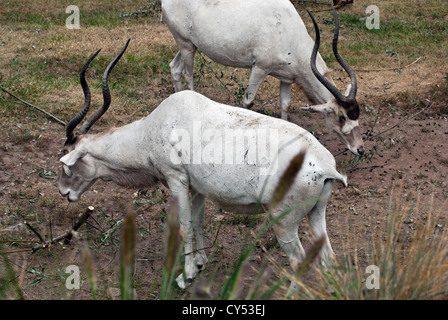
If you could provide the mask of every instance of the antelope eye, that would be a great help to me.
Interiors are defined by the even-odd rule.
[[[341,122],[345,122],[346,121],[346,117],[344,115],[340,115],[339,117],[339,121]]]

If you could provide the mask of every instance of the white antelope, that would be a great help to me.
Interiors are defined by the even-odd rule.
[[[164,182],[178,202],[180,233],[184,241],[185,261],[184,273],[177,278],[178,285],[183,289],[207,263],[203,240],[204,205],[207,197],[221,208],[236,213],[253,213],[259,203],[263,209],[268,208],[280,179],[298,153],[306,150],[301,170],[297,174],[284,198],[270,210],[271,219],[275,219],[286,210],[292,210],[272,227],[281,246],[289,258],[292,266],[295,270],[305,253],[298,236],[298,227],[304,217],[308,214],[311,227],[317,237],[326,239],[321,254],[322,263],[329,263],[334,255],[327,233],[325,220],[326,208],[335,179],[341,181],[346,185],[346,177],[337,172],[334,156],[309,132],[294,124],[241,108],[237,108],[217,103],[193,91],[183,91],[172,95],[161,103],[149,116],[118,128],[97,134],[88,134],[89,129],[109,107],[111,100],[107,81],[109,73],[124,52],[126,46],[107,68],[103,76],[104,105],[85,122],[77,133],[73,131],[86,115],[90,105],[90,92],[84,76],[85,71],[98,52],[93,55],[83,67],[80,77],[85,97],[84,107],[68,124],[66,130],[67,138],[60,161],[63,168],[59,183],[59,192],[70,201],[77,201],[83,193],[99,179],[131,187],[152,187],[156,181]],[[193,250],[193,232],[196,237],[196,251]],[[192,208],[190,208],[190,192],[192,197]]]
[[[325,113],[327,125],[350,151],[357,155],[364,155],[364,147],[358,123],[359,107],[356,100],[357,84],[355,72],[343,59],[337,51],[339,24],[336,12],[333,7],[336,23],[336,28],[333,43],[333,51],[337,60],[350,76],[351,82],[344,96],[336,87],[331,77],[331,72],[317,51],[319,46],[319,30],[313,18],[316,34],[316,41],[313,48],[313,40],[309,35],[304,24],[290,0],[162,0],[163,21],[167,24],[179,48],[179,52],[170,64],[175,91],[182,91],[181,75],[185,75],[188,88],[194,91],[193,74],[194,56],[197,49],[218,63],[228,66],[252,69],[243,104],[245,108],[252,106],[258,89],[268,74],[281,80],[280,99],[282,119],[288,119],[287,112],[290,103],[291,87],[294,82],[303,90],[309,100],[316,105],[304,107],[305,110]]]

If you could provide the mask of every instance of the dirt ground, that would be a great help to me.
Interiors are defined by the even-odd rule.
[[[101,182],[96,183],[79,204],[65,205],[53,197],[57,192],[57,175],[60,171],[58,151],[61,147],[62,140],[47,136],[24,139],[22,134],[27,134],[18,128],[12,141],[2,137],[1,169],[2,173],[1,190],[3,211],[0,220],[2,227],[1,234],[3,239],[37,239],[19,220],[17,215],[11,214],[16,206],[32,217],[29,222],[45,237],[55,236],[68,230],[78,214],[89,205],[95,206],[96,221],[81,229],[82,235],[91,240],[91,250],[100,282],[101,298],[109,298],[118,296],[119,232],[116,227],[123,217],[126,207],[130,206],[136,212],[139,231],[135,265],[135,274],[138,297],[142,299],[155,299],[160,282],[162,263],[163,214],[170,194],[162,185],[146,191],[146,196],[141,193]],[[387,220],[387,210],[391,195],[400,196],[406,201],[410,201],[418,194],[420,203],[419,215],[408,217],[417,223],[424,216],[430,205],[437,207],[446,206],[448,194],[447,186],[448,158],[445,151],[448,132],[448,115],[435,113],[432,107],[381,135],[381,139],[366,140],[367,150],[377,149],[370,161],[348,167],[347,162],[354,157],[347,153],[334,135],[328,133],[319,116],[311,117],[298,113],[292,115],[292,121],[312,128],[317,127],[315,134],[336,156],[341,168],[345,167],[349,177],[349,186],[336,185],[328,209],[327,224],[336,254],[341,248],[341,243],[346,238],[347,220],[351,220],[350,229],[356,236],[357,248],[367,248],[371,239],[382,235]],[[29,252],[15,253],[7,256],[13,261],[20,286],[26,299],[41,299],[44,291],[46,298],[80,298],[89,299],[88,284],[84,283],[81,290],[76,291],[64,289],[65,269],[70,264],[82,266],[81,241],[76,241],[64,248],[55,245],[32,256]],[[222,272],[229,272],[238,257],[244,236],[248,231],[249,221],[220,212],[210,202],[207,206],[206,241],[210,262],[207,270],[200,275],[200,280],[207,282]],[[377,112],[363,112],[361,124],[366,133],[376,120],[374,135],[399,123],[422,109],[419,105],[404,112],[381,107]],[[253,268],[261,268],[267,264],[264,251],[259,247],[250,260]],[[263,238],[264,246],[272,249],[273,254],[286,261],[275,242],[271,231]],[[13,245],[3,245],[4,249],[14,250],[30,247],[17,243]],[[56,123],[48,123],[49,133],[59,127]],[[304,246],[310,245],[306,240],[307,233],[303,230]],[[440,225],[445,226],[446,221],[440,221]]]
[[[411,203],[418,195],[419,207],[409,218],[407,226],[412,233],[413,225],[423,221],[430,207],[447,208],[448,188],[447,184],[448,166],[447,144],[448,134],[448,115],[442,101],[433,101],[430,91],[417,92],[421,102],[401,98],[393,106],[384,101],[398,99],[399,93],[411,89],[413,83],[424,82],[416,66],[404,71],[399,83],[391,90],[387,92],[370,80],[374,78],[378,84],[394,75],[389,72],[358,72],[361,79],[358,98],[363,108],[360,121],[370,159],[355,164],[356,158],[345,150],[334,134],[329,133],[322,116],[299,111],[301,94],[296,93],[292,105],[291,121],[313,131],[315,135],[336,157],[340,170],[347,172],[349,186],[335,185],[327,211],[327,223],[330,237],[336,254],[341,254],[349,230],[356,243],[349,243],[350,249],[357,250],[362,260],[367,261],[367,249],[372,240],[383,236],[391,197],[400,197],[404,203]],[[0,136],[0,239],[17,240],[1,244],[2,251],[22,250],[36,245],[17,242],[26,239],[38,239],[23,223],[25,219],[47,240],[68,230],[81,212],[90,205],[96,207],[91,222],[80,229],[81,238],[86,239],[93,258],[98,285],[98,299],[119,298],[119,261],[120,225],[128,207],[137,215],[137,243],[135,263],[135,287],[139,299],[158,299],[163,259],[163,227],[168,209],[169,191],[162,185],[143,191],[124,188],[98,181],[78,203],[69,204],[58,195],[57,181],[61,168],[58,162],[64,139],[63,127],[53,121],[46,120],[41,113],[25,113],[22,123],[9,129],[9,134]],[[76,239],[64,247],[56,245],[32,254],[28,251],[8,254],[19,286],[26,299],[91,299],[82,256],[83,241]],[[221,211],[209,202],[207,208],[205,233],[209,264],[195,282],[210,288],[212,297],[217,292],[224,275],[229,275],[240,252],[245,235],[249,233],[250,220]],[[286,266],[287,262],[270,230],[251,256],[247,282],[269,263],[265,248]],[[68,275],[65,271],[68,265],[80,266],[83,282],[80,290],[70,290],[64,285]],[[279,98],[273,92],[271,99],[255,102],[254,111],[270,110],[279,117]],[[174,91],[170,88],[162,92],[157,88],[150,88],[156,92],[161,101]],[[310,247],[305,223],[300,233],[306,247]],[[446,228],[446,219],[440,219],[438,226]],[[179,291],[175,298],[182,298],[183,293]],[[269,83],[278,84],[272,78]],[[266,90],[266,83],[261,90]]]

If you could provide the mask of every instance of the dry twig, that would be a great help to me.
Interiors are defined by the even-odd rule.
[[[0,89],[11,96],[16,99],[23,104],[29,107],[34,108],[39,111],[43,113],[49,117],[53,119],[57,122],[64,126],[66,126],[66,123],[62,120],[61,120],[50,113],[46,111],[39,107],[27,102],[22,99],[4,88],[0,86]]]
[[[393,68],[375,69],[354,69],[354,71],[359,72],[377,72],[388,71],[392,71],[404,69],[409,67],[418,62],[422,57],[420,57],[411,63],[402,67],[400,65],[397,67]]]
[[[16,253],[29,251],[34,254],[36,252],[41,249],[49,248],[52,244],[57,244],[64,239],[64,244],[68,244],[76,233],[79,228],[86,222],[93,212],[94,208],[93,206],[89,206],[84,213],[79,215],[78,220],[72,228],[72,229],[67,232],[48,241],[44,241],[43,237],[39,233],[36,229],[32,227],[29,223],[25,221],[24,224],[40,239],[40,243],[31,248],[2,252],[4,254]],[[33,242],[31,241],[25,241],[28,242]]]
[[[64,244],[68,244],[71,240],[73,236],[81,226],[85,223],[92,213],[94,209],[94,207],[93,206],[89,206],[86,210],[85,212],[80,215],[79,216],[78,220],[72,228],[71,230],[61,235],[56,237],[49,241],[44,242],[38,245],[37,245],[31,249],[33,253],[41,249],[47,248],[48,247],[52,244],[58,243],[63,240],[64,240]]]

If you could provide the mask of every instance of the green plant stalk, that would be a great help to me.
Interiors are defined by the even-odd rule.
[[[16,276],[13,268],[9,260],[6,255],[7,254],[3,254],[0,246],[0,254],[3,259],[5,267],[4,275],[0,279],[0,297],[9,298],[8,293],[11,294],[14,299],[20,300],[24,300],[24,297],[17,280],[18,277]]]
[[[172,298],[174,294],[173,287],[176,274],[176,270],[175,266],[179,264],[183,247],[179,237],[180,231],[178,220],[178,213],[179,209],[177,205],[177,198],[172,197],[167,215],[167,221],[168,229],[165,237],[164,246],[165,251],[164,254],[164,264],[162,272],[162,284],[160,294],[160,300],[167,300]]]
[[[85,243],[83,249],[82,253],[84,265],[86,269],[88,280],[89,280],[90,290],[92,294],[92,299],[95,300],[97,299],[96,292],[96,279],[95,275],[93,262],[93,258],[87,243]]]
[[[123,231],[121,244],[120,275],[120,284],[121,300],[132,300],[134,291],[133,284],[133,274],[135,242],[135,219],[134,214],[130,211],[128,211],[125,218],[123,225]]]

